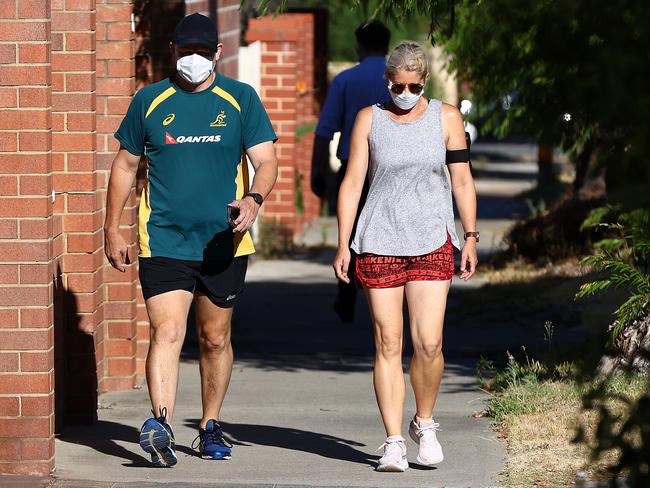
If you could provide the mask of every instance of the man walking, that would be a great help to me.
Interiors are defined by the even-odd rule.
[[[380,21],[363,22],[355,31],[359,64],[342,72],[334,78],[328,92],[315,133],[312,166],[312,191],[322,199],[327,193],[326,177],[329,160],[329,144],[335,132],[341,132],[337,153],[341,165],[336,178],[336,186],[327,198],[336,201],[339,187],[343,179],[349,157],[351,133],[358,111],[365,107],[389,101],[390,97],[384,75],[386,65],[385,60],[390,40],[390,30]],[[334,305],[335,310],[343,322],[353,321],[356,296],[356,286],[354,282],[346,283],[338,281],[338,295]],[[349,267],[354,270],[354,253]],[[360,213],[366,193],[359,205]]]
[[[174,76],[143,88],[135,96],[115,136],[122,145],[113,162],[108,189],[105,228],[105,251],[111,265],[122,272],[129,263],[126,243],[119,231],[120,217],[134,181],[141,156],[147,157],[148,172],[139,207],[139,274],[150,322],[150,344],[146,362],[146,378],[154,416],[145,421],[140,434],[140,444],[156,466],[171,467],[177,462],[172,424],[178,378],[179,357],[185,334],[188,312],[194,301],[200,350],[200,366],[203,415],[199,425],[199,448],[202,458],[231,459],[231,447],[224,439],[218,421],[231,374],[233,355],[230,338],[232,310],[242,291],[247,267],[247,256],[255,252],[249,231],[266,196],[270,193],[277,176],[277,163],[273,143],[277,138],[259,98],[251,87],[214,72],[222,52],[214,22],[199,14],[193,14],[181,20],[175,29],[171,49],[177,72]],[[250,189],[246,160],[241,158],[243,149],[256,170]]]

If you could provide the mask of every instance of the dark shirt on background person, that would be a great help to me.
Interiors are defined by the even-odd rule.
[[[355,31],[359,64],[338,74],[331,83],[315,132],[312,163],[311,186],[313,193],[322,198],[327,197],[330,214],[335,213],[339,187],[343,179],[349,158],[351,133],[358,112],[365,107],[390,101],[390,96],[385,78],[386,56],[390,39],[390,32],[384,24],[376,20],[369,22],[363,22]],[[353,321],[357,290],[354,281],[348,284],[339,280],[337,297],[333,307],[343,323]],[[329,144],[335,132],[341,133],[336,156],[342,163],[334,181],[329,181]],[[358,215],[362,208],[367,187],[365,188],[359,206]],[[354,269],[354,253],[349,268]]]
[[[335,132],[341,132],[336,157],[342,161],[347,161],[349,157],[351,133],[357,114],[361,109],[375,104],[389,101],[390,97],[384,75],[386,64],[385,57],[373,55],[365,58],[357,65],[338,74],[330,85],[326,101],[321,112],[318,124],[315,132],[318,137],[331,141]]]

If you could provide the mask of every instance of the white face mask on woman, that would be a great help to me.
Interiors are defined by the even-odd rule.
[[[391,97],[393,101],[397,107],[403,110],[409,110],[413,108],[418,102],[423,92],[421,91],[418,95],[413,94],[406,90],[404,90],[401,94],[397,95],[390,91],[389,92]]]
[[[183,78],[191,84],[197,85],[206,80],[215,69],[215,65],[213,61],[195,53],[195,54],[182,57],[177,60],[177,71]]]

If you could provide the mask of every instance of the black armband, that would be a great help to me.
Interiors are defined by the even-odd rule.
[[[458,150],[446,150],[446,164],[457,163],[466,163],[470,162],[470,153],[469,149],[462,149]]]

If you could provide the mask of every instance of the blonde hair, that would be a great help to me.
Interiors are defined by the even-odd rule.
[[[426,54],[422,47],[417,43],[409,41],[403,41],[393,48],[388,57],[385,73],[386,79],[396,75],[398,71],[403,70],[411,72],[416,72],[422,75],[425,80],[428,79],[429,73],[428,63]]]

